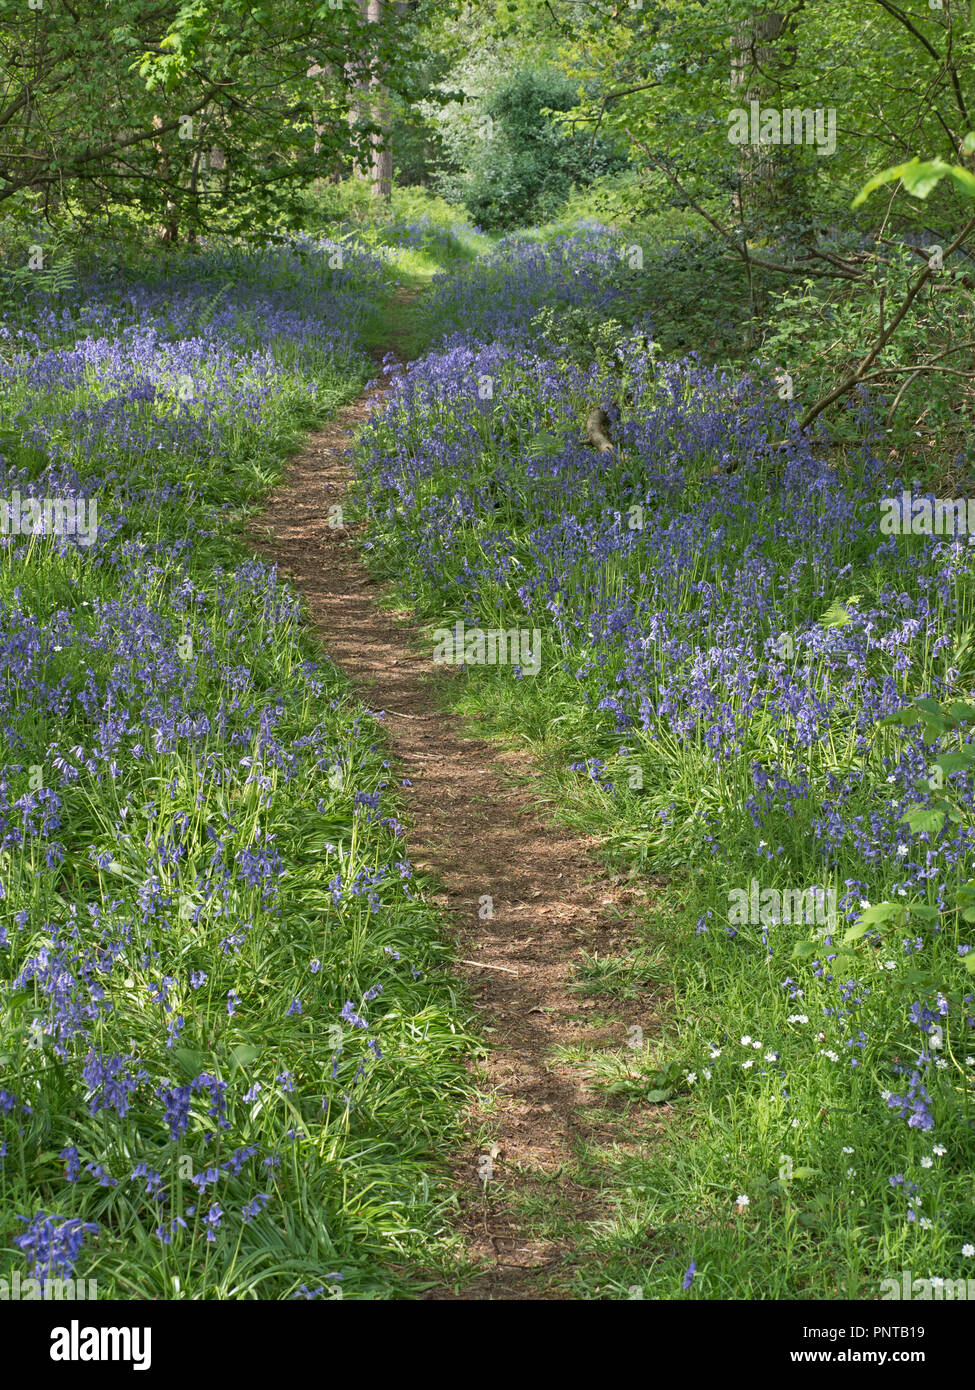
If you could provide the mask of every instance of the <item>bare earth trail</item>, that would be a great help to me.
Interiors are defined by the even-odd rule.
[[[471,1150],[451,1161],[461,1208],[460,1231],[466,1255],[485,1271],[455,1293],[445,1286],[427,1297],[477,1299],[540,1299],[572,1296],[558,1290],[572,1270],[565,1234],[553,1240],[520,1222],[478,1175],[486,1152],[503,1187],[529,1200],[543,1190],[558,1200],[560,1232],[604,1215],[597,1197],[571,1179],[577,1140],[620,1142],[604,1097],[591,1092],[582,1069],[551,1060],[553,1048],[584,1042],[618,1050],[626,1044],[627,1017],[619,1005],[611,1022],[587,1023],[595,1004],[569,989],[582,949],[602,954],[625,947],[628,916],[635,910],[627,888],[609,882],[591,855],[592,843],[551,826],[522,787],[533,771],[529,758],[467,736],[461,720],[441,710],[429,644],[419,649],[407,615],[382,610],[383,592],[360,561],[352,532],[328,526],[329,507],[341,503],[350,473],[345,453],[355,431],[382,400],[382,387],[376,387],[338,412],[290,463],[285,478],[251,526],[248,539],[303,592],[315,631],[329,657],[348,674],[368,708],[382,712],[396,774],[413,784],[400,790],[406,811],[408,856],[444,886],[435,899],[450,916],[460,958],[457,970],[466,980],[491,1050],[482,1067],[488,1099],[485,1110],[470,1116]],[[486,894],[492,899],[493,917],[482,921],[478,906]],[[647,1028],[649,1000],[641,1002],[637,1021]],[[485,1131],[495,1137],[492,1148],[477,1140]],[[412,297],[400,290],[401,305]]]

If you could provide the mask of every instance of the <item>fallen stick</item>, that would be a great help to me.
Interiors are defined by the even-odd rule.
[[[483,968],[492,969],[515,975],[519,972],[515,970],[502,966],[462,959],[459,963],[472,965],[478,968]]]

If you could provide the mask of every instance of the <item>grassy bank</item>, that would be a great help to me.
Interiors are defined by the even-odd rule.
[[[57,291],[11,289],[1,350],[4,499],[27,503],[23,523],[0,541],[0,828],[0,1274],[94,1278],[101,1298],[391,1297],[414,1290],[417,1265],[429,1267],[446,1236],[446,1198],[437,1178],[455,1134],[466,1050],[439,925],[407,862],[380,728],[310,641],[298,600],[274,569],[250,557],[234,537],[305,431],[373,374],[362,345],[377,334],[394,286],[387,267],[360,244],[305,236],[260,252],[213,246],[199,255],[120,259]],[[69,503],[79,528],[32,527],[30,504]]]

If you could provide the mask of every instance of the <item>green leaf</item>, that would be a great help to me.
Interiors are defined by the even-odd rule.
[[[899,725],[904,726],[912,726],[918,722],[918,715],[914,707],[908,706],[893,714],[883,717],[878,721],[878,725],[890,727]]]
[[[938,767],[946,774],[967,769],[975,764],[975,750],[971,751],[955,752],[940,755],[934,762],[934,766]]]
[[[818,951],[823,950],[822,941],[804,941],[797,943],[793,950],[794,957],[799,958],[808,958],[814,955]]]
[[[887,902],[883,903],[875,904],[863,910],[857,920],[859,924],[871,925],[886,921],[893,917],[897,916],[904,911],[903,905]]]
[[[909,808],[901,818],[902,822],[907,823],[914,832],[938,832],[942,829],[950,808],[945,803],[941,802],[931,807],[927,807],[917,804]]]
[[[259,1045],[237,1044],[230,1049],[230,1054],[232,1061],[232,1066],[234,1070],[242,1069],[252,1064],[261,1054],[263,1049]]]
[[[906,191],[911,195],[925,200],[942,179],[949,171],[949,166],[939,158],[927,161],[921,161],[916,158],[901,167],[901,181]]]
[[[863,911],[855,924],[848,929],[843,938],[843,945],[849,945],[865,936],[868,931],[876,928],[886,922],[894,924],[893,920],[902,921],[905,915],[903,906],[891,903],[881,903],[871,906]]]
[[[34,995],[33,990],[20,989],[16,990],[11,989],[4,996],[2,1002],[12,1014],[30,1006],[34,1006]]]
[[[912,196],[925,200],[944,177],[952,173],[952,168],[939,158],[924,161],[914,158],[901,168],[901,181],[906,191]]]
[[[206,1059],[204,1055],[196,1050],[185,1048],[173,1048],[173,1055],[186,1075],[193,1079],[206,1069]]]
[[[961,167],[952,165],[947,168],[947,173],[965,195],[975,197],[975,175]]]
[[[920,161],[916,156],[912,161],[895,166],[891,166],[875,175],[863,186],[851,205],[854,209],[861,205],[873,191],[889,183],[902,178],[912,164],[917,165]]]
[[[856,954],[852,952],[842,950],[836,953],[831,963],[831,968],[834,974],[841,972],[854,970],[859,963]]]
[[[899,178],[908,194],[924,200],[945,176],[952,179],[964,194],[975,197],[975,176],[961,166],[948,164],[940,158],[924,161],[915,157],[905,163],[891,167],[877,174],[865,184],[853,202],[852,207],[856,208],[864,202],[872,191]]]

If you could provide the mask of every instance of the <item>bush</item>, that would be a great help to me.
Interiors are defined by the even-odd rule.
[[[485,102],[484,135],[456,186],[476,223],[487,230],[505,230],[555,216],[575,186],[588,187],[595,179],[624,169],[627,159],[614,145],[598,136],[594,141],[588,131],[572,132],[552,113],[567,112],[577,104],[577,89],[570,79],[553,69],[521,69],[496,89]]]

